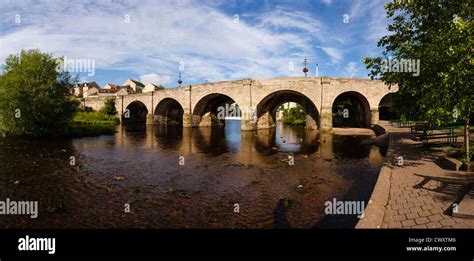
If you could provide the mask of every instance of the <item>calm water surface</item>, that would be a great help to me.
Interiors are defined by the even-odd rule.
[[[347,228],[354,227],[358,219],[354,216],[328,216],[324,215],[325,202],[334,198],[341,200],[359,200],[368,201],[383,161],[383,151],[378,147],[359,144],[366,137],[356,136],[340,136],[281,125],[272,130],[261,130],[253,132],[240,132],[240,121],[227,121],[224,128],[195,128],[136,126],[118,127],[116,135],[74,139],[36,139],[16,138],[0,139],[0,200],[37,200],[39,204],[39,216],[36,220],[25,216],[0,216],[0,226],[4,228],[285,228],[307,228],[314,227]],[[288,155],[294,155],[294,166],[288,164]],[[125,204],[130,204],[131,213],[125,213]],[[76,165],[70,166],[71,156],[75,157]],[[234,212],[236,202],[240,208],[239,214]]]

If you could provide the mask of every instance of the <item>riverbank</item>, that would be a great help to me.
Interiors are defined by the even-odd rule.
[[[368,205],[366,209],[364,218],[359,221],[356,228],[474,228],[474,219],[457,218],[452,216],[452,205],[462,199],[463,187],[455,183],[449,183],[448,179],[444,180],[447,176],[451,179],[458,180],[470,174],[462,173],[453,173],[441,168],[435,163],[436,159],[447,152],[442,148],[432,149],[424,149],[420,143],[409,138],[409,128],[394,128],[385,121],[379,124],[385,129],[389,136],[389,146],[387,155]]]
[[[367,136],[372,138],[376,136],[376,134],[374,131],[374,130],[366,128],[338,128],[334,127],[332,131],[334,134],[339,135],[343,135],[348,136],[346,135],[355,136]]]
[[[115,133],[115,126],[119,123],[119,119],[112,115],[108,115],[98,112],[78,112],[75,116],[70,124],[68,131],[65,136],[76,137],[96,136],[103,135],[111,135]]]

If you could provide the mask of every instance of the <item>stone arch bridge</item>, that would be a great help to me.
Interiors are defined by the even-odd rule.
[[[217,82],[172,88],[147,93],[112,96],[116,101],[116,108],[124,124],[131,122],[145,122],[149,124],[181,124],[185,127],[205,127],[223,124],[223,119],[219,115],[219,111],[227,104],[237,104],[241,113],[241,130],[263,129],[274,127],[276,122],[276,112],[279,106],[287,102],[295,102],[301,105],[306,113],[306,127],[310,129],[331,130],[333,126],[364,127],[371,127],[379,121],[379,108],[385,108],[385,97],[399,90],[397,86],[388,86],[379,80],[343,78],[297,77],[288,77],[284,78],[247,79]],[[99,110],[110,96],[103,97],[97,96],[85,98],[82,105]]]

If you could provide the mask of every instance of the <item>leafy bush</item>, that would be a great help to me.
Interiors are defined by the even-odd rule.
[[[305,125],[306,121],[306,114],[304,110],[301,105],[298,104],[297,106],[289,109],[283,109],[283,117],[282,122],[286,124],[295,125]]]
[[[51,54],[42,53],[37,50],[22,51],[19,55],[11,55],[6,58],[3,74],[0,75],[0,124],[3,135],[15,136],[28,135],[40,136],[49,135],[60,135],[65,131],[74,114],[78,111],[79,105],[79,101],[70,97],[69,90],[77,80],[73,80],[70,74],[64,71],[58,70],[58,64],[61,59],[54,59]]]
[[[108,115],[116,115],[117,113],[117,111],[115,105],[115,99],[111,98],[110,98],[105,101],[104,106],[100,111],[102,113]]]
[[[87,106],[80,110],[82,112],[88,112],[86,113],[91,112],[95,111],[91,108],[93,107],[89,107]]]

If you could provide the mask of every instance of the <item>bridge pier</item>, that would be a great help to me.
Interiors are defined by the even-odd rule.
[[[325,132],[321,132],[319,133],[320,137],[320,148],[319,148],[321,155],[323,159],[333,159],[334,155],[333,146],[332,140],[333,142],[333,134],[331,133]]]
[[[240,109],[241,115],[241,131],[251,131],[256,129],[254,118],[255,116],[254,114],[256,110],[253,108],[252,108],[245,107]]]
[[[273,117],[270,112],[265,112],[258,118],[257,123],[257,129],[264,129],[275,128],[276,126],[276,124]]]
[[[317,130],[318,128],[317,122],[315,118],[314,120],[313,117],[311,115],[307,114],[306,113],[306,117],[305,121],[306,125],[305,128],[309,130]]]
[[[250,131],[255,130],[255,126],[254,125],[253,120],[249,119],[246,119],[242,118],[241,121],[241,131]]]
[[[371,127],[372,127],[377,124],[378,124],[379,120],[379,109],[377,108],[371,108],[371,119],[370,117]]]
[[[152,113],[148,113],[146,116],[146,124],[149,125],[153,125],[154,123],[154,115]]]
[[[321,109],[320,120],[320,130],[323,131],[331,131],[333,126],[332,123],[332,107],[324,107]]]
[[[187,112],[183,113],[183,127],[188,128],[194,127],[193,126],[193,122],[191,113],[185,113]]]
[[[199,127],[206,127],[219,126],[223,126],[224,124],[217,116],[217,115],[211,112],[206,112],[205,114],[200,117],[201,118],[194,123],[196,123],[195,125]]]

